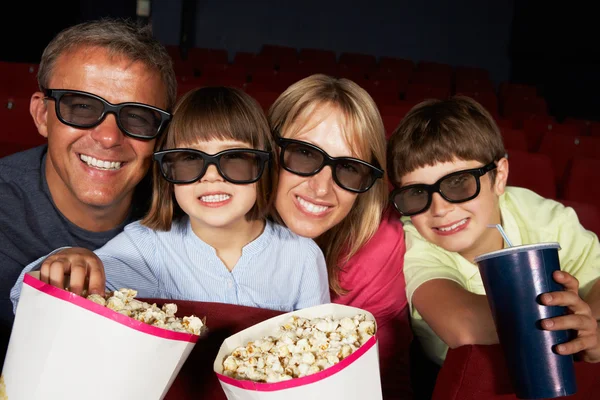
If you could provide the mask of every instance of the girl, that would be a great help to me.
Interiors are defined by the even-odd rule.
[[[289,311],[329,302],[328,278],[323,254],[314,241],[299,236],[265,218],[271,205],[272,182],[278,163],[270,157],[273,141],[265,116],[256,102],[241,90],[221,87],[207,87],[188,92],[176,106],[173,119],[167,133],[158,142],[154,156],[152,205],[146,217],[125,227],[124,231],[95,252],[80,248],[62,249],[31,264],[24,271],[29,271],[41,264],[41,280],[55,286],[64,287],[64,273],[70,273],[70,290],[80,295],[89,276],[89,291],[104,293],[104,273],[107,287],[111,291],[124,287],[137,289],[139,297],[219,302]],[[23,273],[11,294],[15,309]],[[270,160],[275,168],[266,168]]]

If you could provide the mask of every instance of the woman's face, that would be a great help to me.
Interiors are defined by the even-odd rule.
[[[349,213],[356,200],[357,195],[338,186],[332,178],[332,170],[330,166],[325,166],[320,172],[312,176],[305,177],[296,175],[281,168],[275,203],[275,207],[286,225],[293,232],[303,237],[316,238],[342,221]],[[344,136],[343,130],[344,118],[342,112],[335,107],[325,105],[318,108],[293,137],[293,139],[307,142],[319,147],[332,157],[356,157],[356,152],[352,151]],[[295,132],[297,129],[289,129]]]

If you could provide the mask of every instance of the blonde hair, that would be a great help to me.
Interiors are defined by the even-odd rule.
[[[204,87],[187,92],[176,105],[173,119],[164,135],[157,141],[156,148],[159,150],[192,146],[200,142],[212,140],[227,140],[231,139],[249,144],[251,148],[272,152],[274,144],[264,112],[256,101],[240,89],[221,87]],[[152,169],[153,183],[152,203],[150,209],[141,223],[152,229],[170,231],[173,220],[185,215],[174,199],[174,185],[163,178],[158,163],[155,162]],[[272,157],[270,164],[257,183],[257,198],[256,203],[246,216],[246,220],[256,220],[266,218],[273,203],[272,188],[279,162]]]
[[[388,165],[388,174],[393,184],[400,187],[403,176],[419,168],[437,163],[450,162],[457,158],[465,161],[476,160],[486,164],[503,158],[506,152],[504,146],[502,136],[492,116],[477,101],[465,96],[456,96],[446,100],[427,100],[417,105],[406,115],[389,140],[387,153]],[[495,171],[491,171],[490,180],[494,183]]]
[[[354,156],[381,167],[385,167],[386,147],[384,129],[380,114],[373,100],[367,92],[355,83],[346,79],[339,79],[320,74],[316,74],[301,80],[289,87],[272,105],[269,112],[269,119],[274,136],[278,134],[284,137],[291,137],[306,124],[317,108],[330,105],[341,111],[345,119],[344,135],[350,147],[356,150]],[[345,264],[359,249],[369,241],[378,229],[387,200],[387,179],[378,179],[370,190],[359,195],[349,214],[338,224],[315,239],[324,253],[328,267],[330,288],[338,294],[345,294],[345,289],[340,286],[339,275]],[[275,220],[283,222],[275,209],[273,213]],[[292,127],[298,128],[292,132]]]

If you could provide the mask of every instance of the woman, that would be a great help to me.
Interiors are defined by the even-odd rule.
[[[386,145],[383,124],[375,103],[367,92],[351,81],[318,74],[304,79],[292,85],[275,101],[269,112],[269,120],[278,145],[281,165],[275,200],[276,218],[296,234],[314,239],[323,250],[327,263],[332,301],[364,309],[372,313],[377,319],[382,381],[385,398],[411,398],[408,366],[408,350],[412,337],[408,321],[408,311],[402,270],[405,247],[402,226],[397,215],[387,208],[388,191],[387,180],[381,168],[386,165],[385,154]]]

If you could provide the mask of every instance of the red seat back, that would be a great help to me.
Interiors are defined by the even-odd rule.
[[[479,345],[475,346],[464,346],[454,349],[450,349],[447,354],[446,359],[438,375],[433,395],[432,400],[516,400],[517,398],[512,387],[505,361],[500,345],[494,345],[488,346]],[[567,398],[570,400],[585,400],[596,399],[600,390],[600,364],[594,364],[582,362],[575,362],[575,369],[577,384],[577,393]]]
[[[557,192],[552,170],[552,163],[549,157],[543,154],[529,153],[522,151],[512,150],[508,152],[509,168],[508,185],[523,187],[534,191],[541,196],[552,199],[556,198]]]
[[[563,198],[567,200],[592,204],[600,207],[600,185],[597,184],[600,182],[600,160],[576,157],[573,160],[567,176]]]

